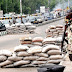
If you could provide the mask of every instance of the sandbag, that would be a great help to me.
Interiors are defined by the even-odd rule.
[[[32,42],[42,42],[43,40],[43,38],[41,37],[36,37],[32,39]]]
[[[14,52],[25,51],[30,48],[28,46],[20,45],[18,47],[17,45],[14,49]]]
[[[49,45],[47,46],[42,49],[42,52],[46,52],[50,50],[59,50],[60,49],[59,46],[53,45]]]
[[[57,28],[53,25],[52,25],[48,28],[52,29],[56,29]]]
[[[0,50],[0,55],[11,56],[12,56],[12,52],[8,50]]]
[[[20,61],[18,61],[14,63],[14,66],[18,66],[28,64],[30,63],[30,61],[26,61],[22,60]]]
[[[35,46],[30,48],[28,48],[30,49],[26,51],[29,53],[41,53],[42,51],[42,47],[40,46]]]
[[[3,66],[3,68],[14,68],[14,65],[12,64],[8,64],[10,65]]]
[[[42,42],[33,42],[33,46],[34,45],[42,46]]]
[[[33,55],[37,56],[42,57],[48,57],[48,54],[44,53],[36,53]]]
[[[0,62],[7,60],[7,57],[5,56],[0,56]]]
[[[40,61],[48,61],[49,59],[50,58],[41,57],[35,60]]]
[[[13,61],[19,61],[23,59],[23,57],[17,57],[16,55],[12,55],[14,56],[8,57],[8,60]]]
[[[61,50],[50,50],[49,52],[48,50],[48,55],[60,55],[61,54]]]
[[[54,38],[50,37],[45,39],[44,38],[43,43],[46,42],[55,42],[57,40]]]
[[[20,38],[20,42],[23,46],[23,44],[31,44],[32,42],[32,41],[31,37],[22,37]]]
[[[50,29],[50,32],[56,32],[56,29]]]
[[[52,55],[48,58],[51,60],[63,59],[62,58],[62,56],[60,55]]]
[[[25,51],[20,51],[22,52],[17,52],[17,56],[22,57],[26,56],[30,56],[32,54],[30,54]]]
[[[27,56],[29,57],[24,57],[24,60],[35,60],[39,58],[38,56]]]
[[[61,42],[62,41],[62,37],[57,37],[56,40],[57,42]]]
[[[49,60],[48,63],[58,64],[59,63],[63,60],[59,59],[57,60]]]
[[[63,28],[63,25],[56,25],[56,28]]]
[[[14,63],[11,61],[7,60],[5,61],[0,63],[0,67],[1,67]]]
[[[33,61],[31,64],[35,65],[46,64],[46,61]]]

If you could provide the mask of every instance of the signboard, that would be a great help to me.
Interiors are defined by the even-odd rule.
[[[40,13],[45,13],[45,6],[40,6]]]

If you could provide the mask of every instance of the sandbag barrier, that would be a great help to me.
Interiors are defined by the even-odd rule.
[[[34,33],[34,29],[36,29],[36,27],[32,25],[27,25],[21,24],[19,25],[13,25],[6,28],[7,34],[15,34],[26,33],[24,34]]]
[[[22,67],[38,67],[43,65],[52,64],[58,64],[63,60],[62,51],[61,53],[61,48],[62,36],[61,35],[58,37],[48,37],[44,38],[40,37],[34,37],[33,39],[30,37],[24,37],[20,38],[20,41],[21,45],[15,47],[13,52],[11,52],[7,50],[0,50],[0,67],[7,68]],[[56,26],[59,27],[63,27],[61,26]],[[53,28],[52,26],[51,28]]]
[[[62,59],[61,51],[59,47],[60,46],[53,45],[49,45],[45,47],[37,46],[27,47],[29,46],[24,45],[20,45],[16,47],[15,48],[13,53],[7,50],[1,50],[0,53],[0,67],[10,67],[8,68],[13,67],[20,67],[31,66],[35,66],[33,67],[37,66],[40,66],[44,64],[54,63],[55,64],[59,64]]]

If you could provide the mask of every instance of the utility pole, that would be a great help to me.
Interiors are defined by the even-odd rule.
[[[68,9],[69,7],[69,0],[68,1]]]
[[[50,0],[48,0],[48,11],[50,17]]]
[[[22,20],[22,0],[20,0],[20,7],[21,19],[21,23],[23,23]]]
[[[7,11],[7,0],[6,1],[6,13]]]
[[[63,17],[64,15],[64,2],[66,1],[63,0]]]
[[[22,0],[20,0],[20,12],[22,15]]]

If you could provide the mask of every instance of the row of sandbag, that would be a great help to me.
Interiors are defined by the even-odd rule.
[[[34,32],[34,29],[36,29],[36,27],[32,25],[25,25],[23,24],[19,25],[21,24],[15,25],[14,23],[14,25],[7,27],[6,30],[8,34],[14,34],[23,33],[27,33]]]
[[[50,26],[46,29],[46,37],[55,37],[53,38],[57,37],[62,36],[64,32],[64,26],[62,25],[55,25],[57,26],[52,25]]]
[[[62,37],[53,38],[51,37],[46,38],[38,37],[34,37],[33,39],[30,37],[23,37],[21,38],[20,39],[20,43],[23,45],[32,46],[32,45],[45,46],[49,44],[57,45],[61,47],[62,39]]]
[[[52,45],[48,45],[43,47],[41,46],[33,46],[29,48],[28,46],[22,45],[18,45],[20,46],[16,46],[13,53],[7,50],[1,50],[0,53],[0,67],[16,67],[20,66],[18,67],[32,66],[39,66],[45,64],[53,63],[57,64],[61,62],[62,59],[61,50],[59,47],[60,46]]]

